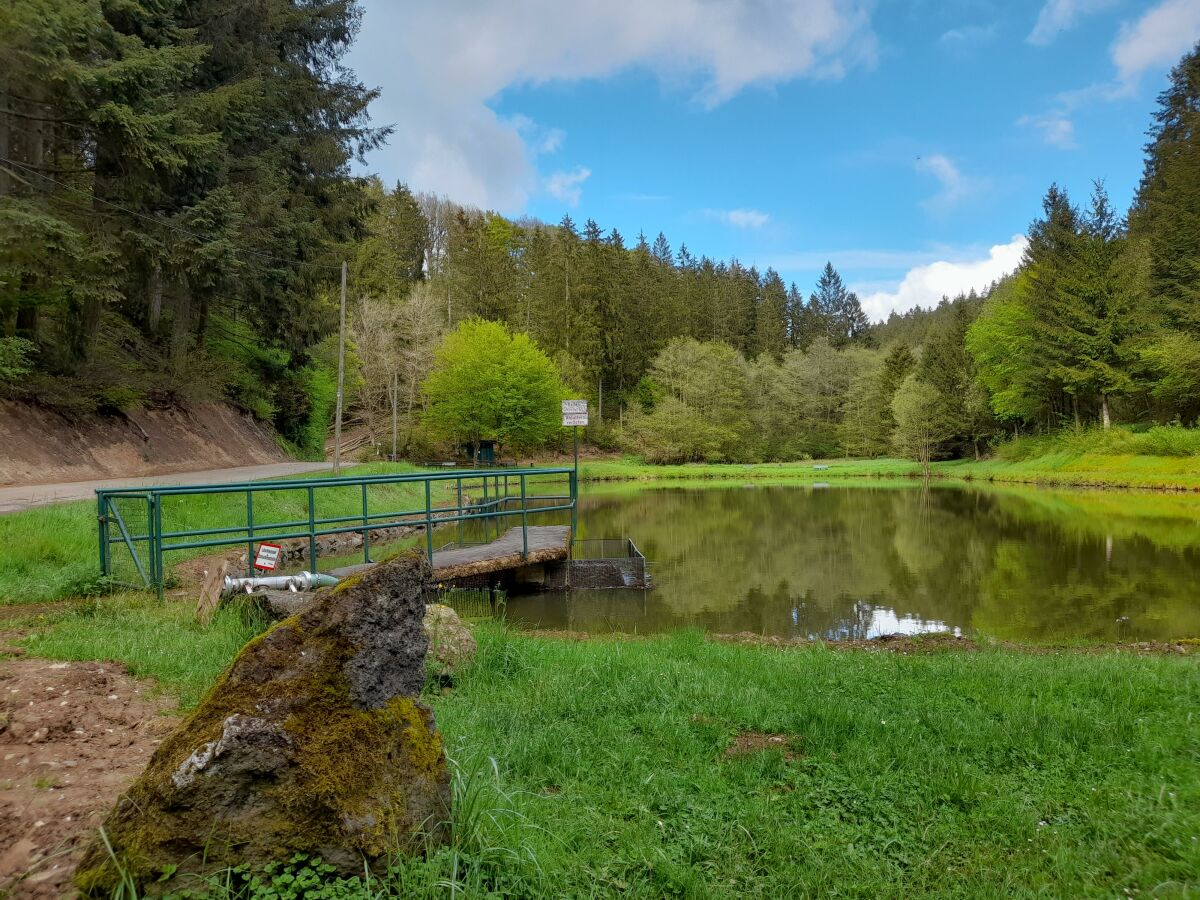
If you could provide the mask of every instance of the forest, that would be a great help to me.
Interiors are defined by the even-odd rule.
[[[633,450],[651,461],[746,461],[899,454],[922,460],[979,455],[1005,439],[1066,428],[1195,424],[1200,403],[1200,46],[1178,62],[1152,116],[1141,185],[1128,212],[1114,210],[1100,181],[1086,198],[1050,185],[1028,232],[1028,247],[1020,270],[986,289],[872,324],[831,260],[814,286],[787,285],[776,271],[696,255],[660,234],[627,236],[592,221],[514,219],[352,173],[350,164],[389,136],[367,114],[375,93],[343,65],[361,16],[353,1],[304,5],[268,0],[233,17],[226,1],[61,5],[19,0],[0,12],[0,395],[76,412],[223,399],[273,424],[298,454],[319,454],[332,418],[340,262],[349,261],[349,416],[385,454],[395,431],[399,454],[419,457],[436,449],[427,422],[427,381],[442,337],[467,319],[493,320],[529,337],[555,364],[568,393],[592,401],[590,440],[601,448]]]

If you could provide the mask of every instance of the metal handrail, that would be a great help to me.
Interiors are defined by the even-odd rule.
[[[573,524],[577,513],[577,476],[571,467],[515,469],[482,469],[280,480],[212,485],[172,485],[157,487],[100,489],[96,490],[101,572],[107,576],[112,574],[111,544],[125,544],[146,587],[156,587],[161,596],[164,579],[163,555],[168,552],[247,544],[247,567],[252,564],[255,541],[308,538],[309,568],[317,572],[317,537],[349,533],[362,533],[364,562],[370,562],[370,535],[376,531],[405,525],[423,527],[426,532],[426,554],[433,561],[433,526],[479,520],[521,516],[523,555],[528,556],[528,513],[571,510]],[[162,501],[169,497],[244,493],[246,500],[245,524],[210,528],[169,530],[163,526]],[[280,522],[264,521],[254,508],[254,494],[266,491],[305,491],[307,518]],[[369,511],[368,490],[371,485],[423,485],[424,502],[419,508],[379,512]],[[316,514],[316,490],[360,487],[362,491],[362,513],[321,517]],[[120,500],[146,502],[147,534],[131,534],[116,502]],[[566,476],[569,487],[568,494],[529,494],[527,479]],[[443,507],[433,506],[433,483],[456,482],[456,504]],[[484,499],[464,502],[463,483],[481,480]],[[148,544],[149,560],[144,566],[135,546],[139,541]],[[509,494],[510,478],[518,481],[519,497]],[[121,536],[113,538],[108,527],[113,520]],[[495,491],[489,497],[489,480]]]

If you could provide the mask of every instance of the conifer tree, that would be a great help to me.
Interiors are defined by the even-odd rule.
[[[1146,243],[1149,253],[1147,299],[1159,311],[1167,325],[1200,337],[1200,43],[1172,69],[1169,87],[1160,94],[1146,151],[1145,170],[1130,217],[1130,231],[1135,239]]]

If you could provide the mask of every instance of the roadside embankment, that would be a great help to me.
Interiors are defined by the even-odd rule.
[[[40,484],[138,476],[282,462],[288,459],[269,426],[221,404],[200,404],[192,408],[140,409],[117,415],[90,414],[70,417],[36,405],[0,400],[0,434],[4,435],[4,446],[0,450],[0,484]]]

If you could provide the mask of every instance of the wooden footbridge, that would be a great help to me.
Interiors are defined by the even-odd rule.
[[[481,575],[489,575],[533,565],[566,560],[570,556],[571,542],[571,529],[566,526],[530,526],[524,534],[521,527],[512,527],[498,538],[485,544],[449,548],[435,551],[432,558],[433,576],[436,581],[447,581]]]
[[[360,535],[364,565],[371,562],[372,536],[385,531],[390,541],[402,532],[423,531],[426,554],[439,581],[492,574],[569,558],[577,509],[578,487],[574,468],[550,468],[464,470],[221,484],[97,490],[98,539],[101,573],[111,581],[164,591],[168,553],[195,555],[200,548],[245,547],[247,574],[261,544],[297,545],[310,570],[318,572],[322,538]],[[496,527],[510,526],[491,542],[471,545],[463,542],[463,524],[481,521]],[[458,545],[435,550],[434,528],[457,525]],[[558,512],[569,517],[572,525],[529,525],[530,516]],[[197,508],[220,510],[224,520],[195,527]],[[264,515],[264,509],[303,509],[303,518]]]

